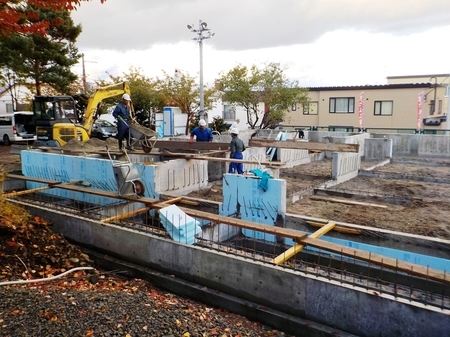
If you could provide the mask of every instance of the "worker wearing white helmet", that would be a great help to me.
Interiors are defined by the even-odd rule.
[[[245,150],[245,146],[242,140],[238,138],[239,133],[239,129],[233,127],[230,131],[232,139],[230,143],[230,158],[237,159],[243,159],[243,154],[242,154]],[[231,173],[236,174],[234,173],[242,174],[244,173],[243,168],[243,163],[241,162],[232,162],[229,166],[229,173]]]
[[[113,112],[113,116],[117,119],[117,131],[118,129],[117,135],[119,147],[119,150],[122,150],[123,144],[123,140],[126,139],[126,146],[128,150],[134,150],[130,143],[130,138],[129,125],[131,121],[131,96],[127,93],[122,94],[122,102],[117,105]]]
[[[238,117],[232,124],[230,128],[229,129],[230,133],[232,129],[235,128],[239,130],[239,126],[240,120]]]
[[[190,134],[190,138],[189,142],[192,143],[194,139],[194,135],[196,137],[196,141],[205,142],[212,142],[213,138],[213,136],[211,130],[207,127],[207,123],[204,119],[200,119],[198,123],[198,126],[193,129]]]

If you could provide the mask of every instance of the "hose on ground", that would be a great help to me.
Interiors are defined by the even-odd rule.
[[[51,281],[62,277],[70,273],[82,270],[94,270],[94,268],[90,267],[77,267],[69,270],[61,274],[47,278],[40,279],[26,280],[18,280],[14,281],[0,282],[0,286],[10,285],[15,284],[22,284],[33,283]]]

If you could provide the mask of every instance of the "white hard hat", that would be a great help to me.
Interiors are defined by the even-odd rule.
[[[232,128],[230,131],[231,134],[234,134],[238,135],[239,134],[239,130],[236,128]]]
[[[200,119],[199,121],[199,125],[202,126],[206,126],[207,125],[204,119]]]
[[[131,101],[131,98],[129,94],[126,93],[122,95],[122,99],[124,100]]]

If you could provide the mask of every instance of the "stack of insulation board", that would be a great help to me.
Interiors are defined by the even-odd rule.
[[[160,221],[170,236],[173,240],[181,243],[190,244],[194,244],[196,240],[195,236],[201,233],[201,229],[197,220],[191,217],[185,213],[175,205],[170,205],[172,206],[165,207],[159,210]]]

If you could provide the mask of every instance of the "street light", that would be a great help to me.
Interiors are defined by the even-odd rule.
[[[199,25],[197,30],[193,25],[187,25],[187,28],[192,32],[198,35],[192,39],[199,43],[200,60],[200,78],[199,82],[200,92],[200,109],[199,113],[200,119],[205,119],[204,104],[203,79],[203,46],[202,42],[204,39],[208,39],[214,36],[215,33],[211,33],[210,29],[207,27],[207,23],[199,19]],[[204,31],[206,35],[202,35]]]

